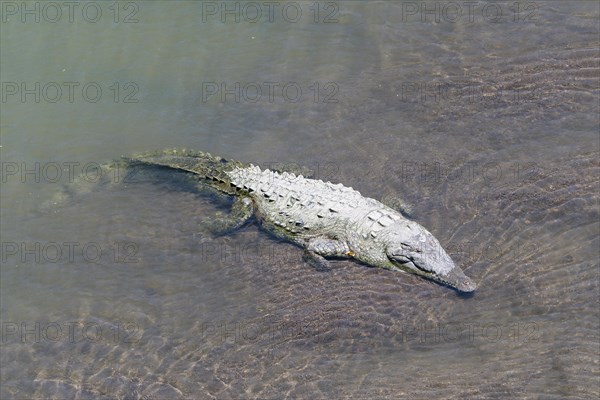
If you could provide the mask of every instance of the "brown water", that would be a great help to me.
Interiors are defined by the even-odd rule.
[[[118,3],[118,16],[109,3],[79,3],[70,22],[66,5],[58,22],[48,3],[27,2],[28,9],[40,9],[40,22],[22,10],[22,2],[3,2],[1,33],[2,121],[1,398],[22,398],[594,398],[599,396],[599,126],[598,107],[600,84],[599,6],[596,2],[570,1],[476,4],[471,21],[467,7],[455,22],[455,2],[296,2],[303,14],[293,23],[293,7],[283,17],[276,8],[270,23],[266,7],[257,23],[252,23],[254,3],[240,3],[239,23],[231,13],[220,23],[220,2],[153,2]],[[116,172],[105,185],[81,185],[82,180],[95,181],[94,166],[124,154],[167,147],[190,147],[264,166],[293,162],[315,169],[317,177],[351,186],[368,196],[380,199],[402,198],[412,205],[414,218],[434,234],[479,287],[470,297],[417,277],[369,268],[351,261],[334,261],[330,272],[319,272],[302,262],[300,250],[250,226],[228,237],[212,238],[206,232],[212,216],[226,210],[228,202],[195,192],[182,177],[163,171]],[[243,87],[237,102],[234,94],[206,96],[218,85]],[[52,203],[64,188],[74,194],[59,204]],[[62,97],[53,103],[54,83],[63,88]],[[68,82],[76,82],[73,103],[68,100]],[[270,100],[268,89],[287,86],[286,98],[278,89]],[[97,102],[90,101],[97,86],[103,91]],[[291,101],[298,86],[303,90],[298,102]],[[35,93],[22,96],[22,82]],[[70,184],[69,168],[80,179]],[[95,4],[103,15],[93,21]]]

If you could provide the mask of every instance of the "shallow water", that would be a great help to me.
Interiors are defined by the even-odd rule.
[[[78,3],[70,23],[67,7],[58,20],[48,3],[24,3],[40,17],[24,12],[21,2],[3,2],[1,32],[2,122],[1,256],[2,398],[402,398],[509,398],[593,398],[599,396],[599,320],[598,101],[600,77],[599,8],[596,2],[571,1],[478,4],[458,18],[451,2],[296,2],[302,13],[293,23],[295,7],[274,12],[270,23],[267,8],[254,24],[254,3],[244,3],[221,23],[220,9],[234,2],[117,2],[119,13],[108,3]],[[331,271],[319,272],[304,263],[299,249],[251,226],[229,236],[213,238],[206,232],[212,216],[227,209],[228,201],[196,193],[182,177],[160,170],[124,176],[121,170],[108,177],[109,184],[95,186],[95,166],[125,154],[168,147],[191,147],[262,166],[294,162],[314,170],[318,178],[343,183],[379,200],[400,198],[412,205],[413,218],[430,230],[479,287],[471,297],[416,277],[366,267],[351,261],[334,261]],[[56,195],[66,189],[75,195],[58,204]]]

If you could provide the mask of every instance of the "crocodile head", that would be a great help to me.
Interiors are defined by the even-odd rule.
[[[476,288],[476,284],[464,274],[460,267],[456,266],[435,237],[423,227],[412,221],[403,221],[393,225],[387,233],[387,256],[394,266],[408,272],[416,274],[452,287],[462,292],[473,292]]]

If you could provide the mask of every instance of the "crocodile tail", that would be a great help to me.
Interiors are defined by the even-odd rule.
[[[245,168],[251,166],[234,160],[229,160],[204,152],[182,149],[169,149],[167,150],[136,154],[130,157],[122,157],[127,161],[134,164],[143,164],[167,167],[195,174],[204,179],[207,184],[228,194],[235,194],[236,189],[226,172],[230,171],[236,168]]]

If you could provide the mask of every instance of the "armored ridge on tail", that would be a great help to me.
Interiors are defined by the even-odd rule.
[[[196,174],[210,186],[230,195],[236,196],[230,216],[218,224],[219,231],[228,231],[241,227],[253,216],[257,217],[263,228],[304,248],[307,261],[322,267],[327,267],[328,263],[325,257],[354,258],[371,266],[413,273],[450,286],[464,292],[474,291],[476,286],[450,258],[433,235],[417,223],[405,218],[397,211],[350,188],[281,171],[262,170],[256,166],[213,156],[207,153],[187,150],[167,150],[159,152],[143,153],[126,159],[130,162],[166,167]]]
[[[225,193],[232,195],[236,194],[237,190],[234,186],[230,185],[231,181],[227,172],[237,168],[248,168],[249,165],[215,156],[208,153],[182,149],[173,149],[161,151],[143,153],[123,158],[131,163],[141,163],[167,167],[193,173],[206,180],[205,183]]]

